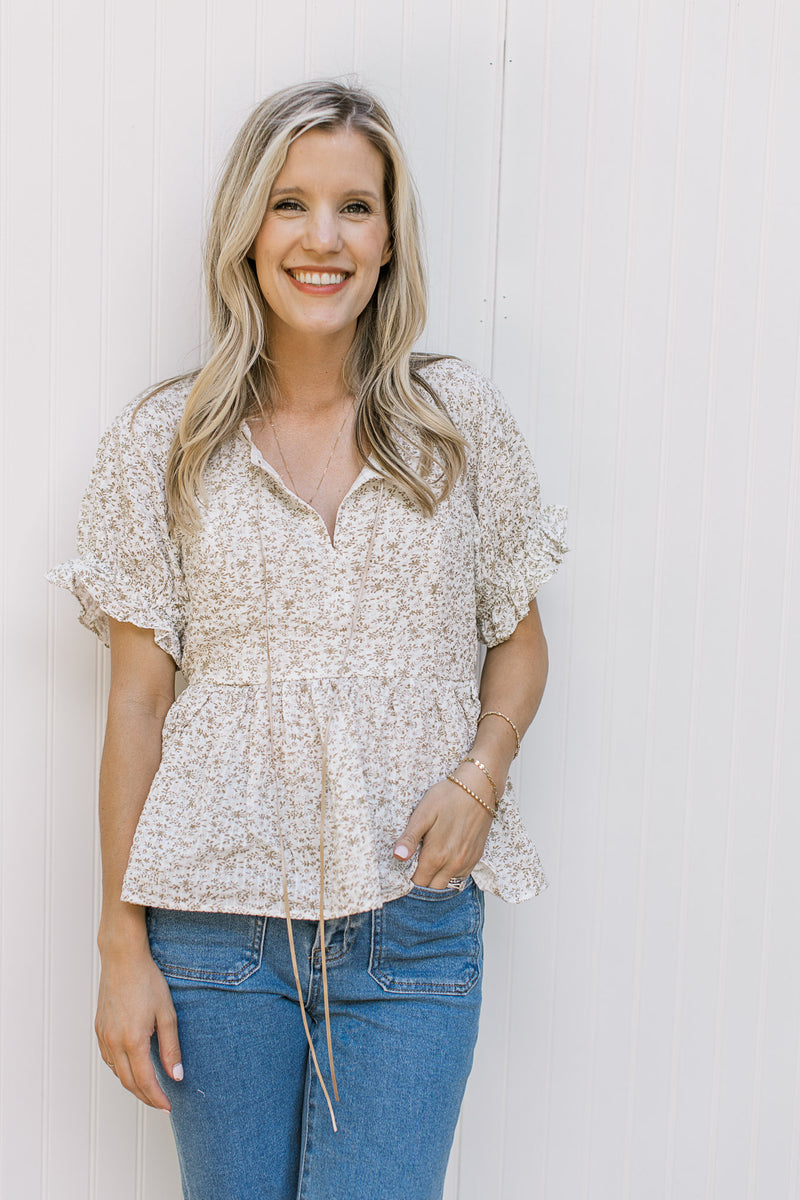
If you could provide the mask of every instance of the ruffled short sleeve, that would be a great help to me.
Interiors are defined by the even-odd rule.
[[[483,375],[458,360],[445,360],[437,364],[430,377],[456,425],[469,441],[467,480],[478,526],[476,561],[477,628],[479,637],[489,648],[507,639],[525,616],[541,585],[555,574],[568,548],[565,543],[567,508],[541,504],[539,484],[530,449],[516,421],[498,390]]]
[[[134,401],[115,421],[100,441],[91,478],[82,503],[77,538],[77,556],[49,571],[48,580],[73,592],[80,604],[79,621],[109,646],[109,617],[153,631],[157,643],[181,666],[185,606],[179,548],[168,528],[164,484],[165,445],[172,439],[169,432],[165,435],[162,404],[154,413],[145,406],[138,410]]]

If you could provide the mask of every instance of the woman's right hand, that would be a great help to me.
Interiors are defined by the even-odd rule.
[[[146,947],[132,953],[129,945],[120,951],[107,950],[101,957],[101,973],[95,1031],[102,1056],[124,1087],[144,1103],[169,1112],[171,1105],[157,1078],[150,1053],[152,1033],[157,1033],[161,1063],[169,1076],[179,1082],[183,1077],[176,1014],[167,983]]]

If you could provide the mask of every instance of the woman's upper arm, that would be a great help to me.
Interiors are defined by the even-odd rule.
[[[111,656],[111,698],[135,704],[157,715],[164,716],[174,700],[176,666],[172,657],[156,643],[153,630],[141,628],[133,624],[109,618],[109,636]]]
[[[508,638],[486,649],[486,662],[502,662],[507,663],[510,657],[531,664],[535,664],[547,675],[548,661],[548,647],[541,621],[537,602],[535,597],[531,602],[528,612],[518,623]]]
[[[527,613],[518,623],[510,637],[519,641],[539,645],[546,642],[536,599],[534,596]]]

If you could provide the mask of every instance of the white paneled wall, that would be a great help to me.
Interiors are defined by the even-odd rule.
[[[407,142],[424,201],[432,299],[426,346],[463,354],[496,378],[532,439],[547,500],[569,503],[571,557],[539,599],[552,650],[549,692],[518,763],[527,815],[552,887],[519,911],[489,904],[483,1033],[448,1177],[446,1200],[800,1200],[800,621],[800,420],[797,401],[800,354],[800,6],[788,0],[398,0],[6,0],[2,12],[2,148],[0,252],[3,272],[2,541],[2,839],[0,1193],[5,1200],[174,1200],[180,1190],[167,1121],[125,1095],[99,1061],[92,1035],[98,881],[94,804],[107,669],[104,655],[75,621],[75,602],[43,584],[45,567],[71,552],[77,507],[100,430],[138,389],[199,362],[205,337],[199,251],[206,202],[219,161],[250,104],[273,88],[311,75],[355,72],[386,99]]]

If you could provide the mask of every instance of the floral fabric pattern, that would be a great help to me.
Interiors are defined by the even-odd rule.
[[[80,620],[108,645],[108,616],[154,630],[156,640],[182,670],[188,684],[169,712],[163,730],[162,758],[138,823],[121,894],[126,901],[163,908],[284,915],[280,844],[283,837],[291,916],[314,920],[319,914],[320,785],[323,736],[328,722],[325,840],[325,916],[337,917],[374,908],[409,891],[416,862],[399,863],[391,849],[424,791],[458,765],[474,739],[480,709],[476,674],[478,638],[490,646],[509,638],[539,588],[556,570],[564,553],[565,509],[541,506],[534,464],[516,423],[495,388],[467,364],[449,358],[423,368],[427,379],[470,444],[467,469],[449,497],[428,518],[368,463],[341,503],[332,541],[319,514],[291,491],[253,444],[246,424],[215,453],[205,471],[207,502],[201,527],[190,534],[168,530],[164,489],[166,457],[190,387],[183,381],[122,412],[102,439],[80,515],[77,557],[49,572],[51,581],[71,590],[81,603]],[[473,878],[480,887],[515,903],[548,886],[537,852],[525,831],[510,782]],[[381,489],[383,496],[350,650],[343,662]]]

